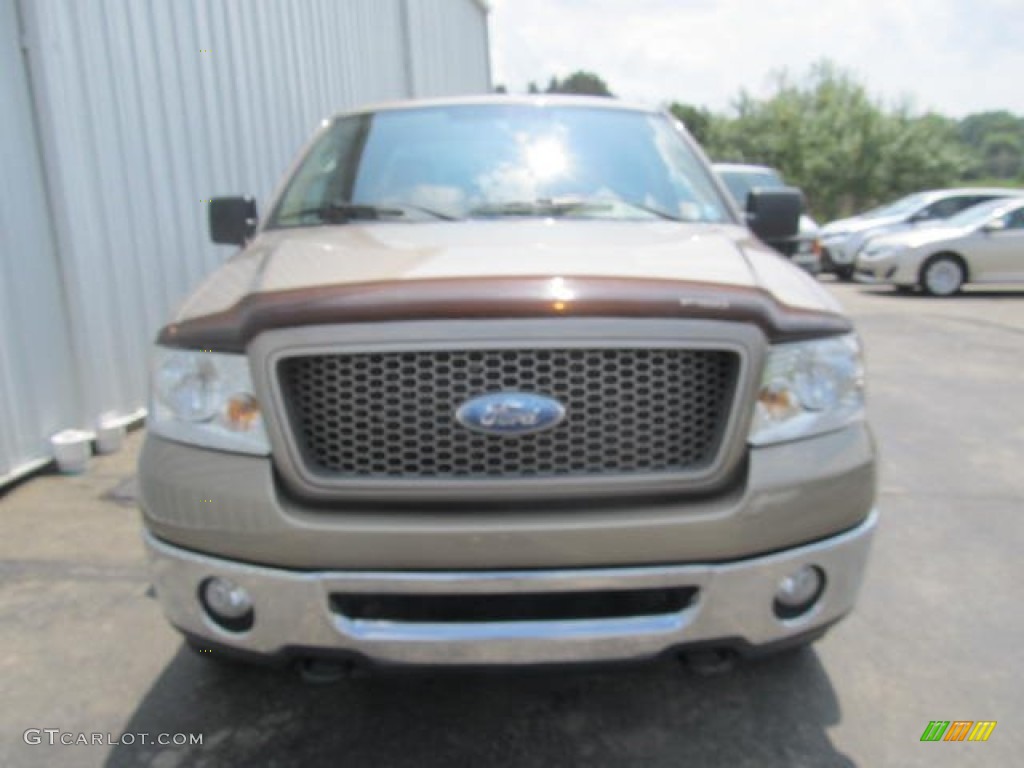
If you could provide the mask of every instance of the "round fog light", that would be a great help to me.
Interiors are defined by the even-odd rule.
[[[825,582],[824,573],[818,566],[804,565],[794,572],[786,576],[780,581],[773,605],[776,616],[783,619],[795,618],[807,612],[819,599],[824,589]]]
[[[247,590],[227,579],[219,577],[212,577],[205,580],[200,586],[200,600],[209,616],[218,624],[227,629],[235,631],[245,631],[253,625],[254,614],[252,601]]]

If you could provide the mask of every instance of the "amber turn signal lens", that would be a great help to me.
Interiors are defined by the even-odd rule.
[[[226,405],[224,421],[226,426],[230,429],[241,432],[249,431],[257,422],[260,417],[259,405],[255,397],[247,393],[236,393],[229,398]]]
[[[786,418],[793,414],[797,409],[792,391],[788,388],[776,386],[764,386],[759,393],[758,400],[769,419],[778,420]]]

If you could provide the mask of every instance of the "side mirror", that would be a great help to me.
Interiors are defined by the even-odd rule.
[[[255,200],[251,198],[235,197],[222,197],[211,200],[208,207],[209,234],[212,241],[219,244],[242,245],[254,234],[258,219]]]
[[[980,228],[986,235],[998,232],[1003,231],[1007,228],[1007,224],[1005,218],[1000,218],[989,221]]]
[[[748,194],[746,206],[747,220],[750,229],[761,239],[767,241],[777,241],[795,237],[799,231],[799,220],[804,207],[803,193],[799,189],[790,187],[768,189],[758,188],[753,190]]]

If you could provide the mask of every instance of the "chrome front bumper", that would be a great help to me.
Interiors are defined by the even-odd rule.
[[[147,532],[144,536],[157,592],[170,623],[190,636],[253,654],[349,654],[383,664],[443,665],[529,664],[607,661],[649,658],[679,646],[720,643],[758,647],[777,643],[831,624],[853,608],[878,519],[874,510],[864,522],[843,534],[773,554],[728,563],[559,570],[451,571],[333,571],[305,572],[255,566],[201,555],[166,544]],[[695,587],[697,596],[679,612],[621,618],[485,622],[408,622],[354,619],[332,609],[331,594],[473,595],[572,592],[661,588]],[[209,619],[197,596],[201,582],[212,576],[225,577],[244,587],[252,597],[256,616],[252,628],[243,632],[227,631]],[[827,575],[823,596],[807,614],[787,621],[776,617],[771,606],[780,580],[805,563],[819,566]]]

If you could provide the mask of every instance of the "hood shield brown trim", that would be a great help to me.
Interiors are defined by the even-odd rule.
[[[431,279],[331,285],[249,294],[227,310],[170,324],[160,331],[157,342],[166,346],[241,353],[258,334],[266,330],[313,325],[419,320],[572,317],[691,318],[757,325],[773,344],[851,332],[853,326],[846,317],[830,312],[795,308],[784,305],[761,288],[686,281],[599,277],[496,277]]]

